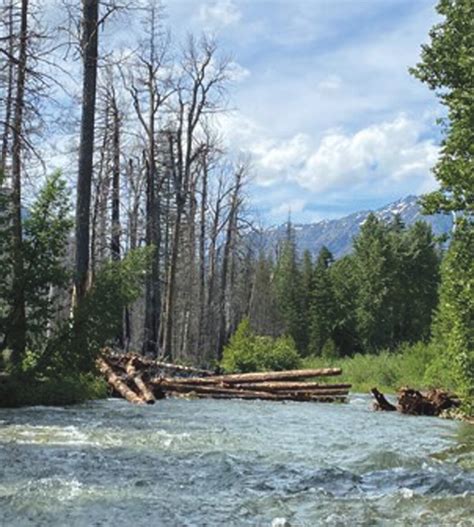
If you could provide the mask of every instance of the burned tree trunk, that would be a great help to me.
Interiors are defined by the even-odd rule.
[[[75,278],[76,304],[80,303],[86,292],[88,279],[89,265],[90,210],[94,141],[98,48],[98,18],[99,4],[98,0],[83,0],[82,27],[82,40],[81,44],[84,65],[83,76],[82,115],[79,154],[79,164],[77,186],[76,219],[76,245]]]
[[[27,62],[28,30],[28,0],[21,0],[20,43],[17,66],[15,106],[13,119],[12,142],[12,256],[13,263],[12,268],[12,284],[13,298],[11,316],[10,333],[7,338],[13,352],[12,359],[14,363],[18,362],[25,349],[26,343],[26,320],[24,282],[23,239],[21,210],[22,206],[22,158],[23,136],[23,123]]]

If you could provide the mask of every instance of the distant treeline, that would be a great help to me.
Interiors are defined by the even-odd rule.
[[[301,355],[349,355],[359,352],[369,352],[382,349],[393,349],[403,343],[412,343],[429,338],[432,317],[438,301],[439,271],[441,253],[429,225],[420,221],[407,229],[397,215],[389,224],[370,214],[364,223],[359,234],[354,240],[353,253],[335,261],[327,247],[321,250],[314,262],[308,250],[299,259],[291,225],[288,225],[287,238],[280,247],[275,261],[264,254],[260,255],[255,267],[249,310],[251,326],[257,333],[275,336],[283,332],[292,336]]]

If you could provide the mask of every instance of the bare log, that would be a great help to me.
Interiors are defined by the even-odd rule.
[[[185,397],[190,396],[198,398],[227,399],[259,400],[282,401],[311,402],[338,402],[342,403],[347,401],[347,397],[335,396],[304,396],[302,395],[289,397],[281,394],[272,394],[268,393],[256,395],[254,394],[256,393],[243,390],[240,394],[227,394],[217,393],[207,394],[191,392],[187,394],[179,393],[177,391],[177,396]]]
[[[190,383],[204,385],[213,384],[243,384],[259,382],[286,381],[324,376],[331,376],[340,375],[343,371],[339,368],[325,368],[321,369],[295,370],[272,372],[221,375],[217,376],[203,377],[205,378],[193,377],[185,380]]]
[[[173,372],[203,376],[208,376],[216,374],[213,371],[186,366],[173,364],[156,360],[143,356],[132,353],[120,354],[113,351],[109,348],[104,348],[102,352],[103,356],[110,362],[124,369],[129,362],[133,359],[134,366],[137,370],[160,369],[166,370]]]
[[[241,389],[252,389],[260,391],[264,391],[277,392],[281,391],[285,392],[292,391],[317,391],[322,390],[326,391],[339,390],[348,390],[353,386],[350,384],[342,383],[338,384],[303,382],[293,382],[278,381],[274,382],[247,383],[241,384],[231,384],[234,388]]]
[[[136,370],[134,366],[134,359],[132,359],[127,365],[125,369],[128,375],[133,381],[136,386],[140,392],[143,399],[147,404],[154,404],[156,400],[153,393],[143,380],[142,376]]]
[[[374,406],[374,410],[381,411],[395,411],[398,409],[389,402],[381,392],[376,388],[372,388],[371,393],[375,399]]]
[[[105,377],[108,383],[123,397],[128,401],[135,404],[143,404],[145,400],[128,387],[126,383],[115,373],[111,367],[102,357],[97,360],[97,365],[99,370]]]
[[[200,385],[177,383],[170,379],[162,379],[158,382],[150,381],[156,388],[168,392],[207,394],[240,395],[244,393],[251,394],[254,398],[271,399],[279,400],[280,398],[285,399],[296,399],[300,398],[310,399],[315,397],[338,396],[348,396],[348,390],[337,390],[297,391],[292,391],[272,393],[273,392],[253,390],[246,388],[225,387],[218,385]]]

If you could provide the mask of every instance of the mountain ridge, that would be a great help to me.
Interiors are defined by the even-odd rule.
[[[373,213],[385,221],[390,221],[396,214],[400,214],[402,221],[409,227],[417,221],[425,221],[432,226],[434,234],[438,236],[449,233],[452,228],[452,218],[448,215],[439,214],[426,216],[421,213],[421,208],[418,202],[419,196],[409,195],[377,209],[358,211],[338,219],[324,220],[312,223],[296,223],[292,225],[294,231],[296,247],[299,253],[308,250],[315,256],[324,245],[333,253],[334,257],[338,258],[350,253],[352,249],[352,242],[369,214]],[[287,228],[287,223],[267,228],[256,236],[254,241],[258,248],[268,252],[276,249],[281,241],[285,239]]]

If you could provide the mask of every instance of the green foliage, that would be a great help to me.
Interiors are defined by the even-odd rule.
[[[8,192],[4,187],[5,179],[4,175],[0,171],[0,271],[0,345],[5,337],[7,327],[11,301],[11,280],[12,254],[11,247],[12,237],[11,228],[12,224],[11,220],[10,199]]]
[[[274,339],[267,336],[259,336],[253,333],[251,329],[249,320],[247,318],[242,320],[233,336],[231,338],[223,353],[223,358],[221,362],[221,367],[227,372],[277,371],[297,368],[300,362],[300,358],[295,346],[294,340],[290,337],[281,337]]]
[[[69,274],[65,263],[68,244],[68,238],[73,226],[68,190],[59,172],[48,178],[23,222],[24,238],[23,242],[25,299],[27,308],[27,344],[30,348],[39,349],[45,340],[55,312],[60,308],[58,298],[66,286],[69,278]]]
[[[435,90],[442,103],[448,110],[448,118],[444,122],[445,138],[442,145],[441,156],[434,170],[435,175],[440,185],[440,189],[426,196],[424,200],[425,209],[429,213],[444,211],[464,211],[470,213],[474,213],[474,100],[473,79],[474,57],[474,3],[470,0],[439,0],[437,7],[438,13],[444,17],[442,21],[434,26],[430,32],[430,43],[422,46],[421,61],[416,67],[411,69],[411,73],[427,85],[430,89]]]
[[[22,253],[24,265],[24,274],[20,284],[24,290],[27,320],[26,331],[26,343],[29,348],[42,349],[47,339],[47,334],[51,332],[55,312],[60,310],[59,297],[67,283],[68,275],[65,262],[68,239],[72,226],[69,197],[65,182],[58,172],[47,179],[34,202],[23,220],[23,232]],[[0,249],[2,268],[0,280],[0,320],[4,335],[8,335],[11,330],[10,316],[13,295],[11,276],[12,262],[11,239],[11,221],[9,216],[7,195],[0,193]]]
[[[146,247],[129,252],[122,261],[107,262],[98,272],[92,286],[75,312],[73,324],[64,324],[54,337],[50,339],[47,350],[38,360],[38,367],[43,371],[47,370],[50,375],[57,375],[72,368],[77,371],[87,372],[93,370],[95,360],[101,348],[115,339],[120,330],[121,326],[124,308],[133,302],[140,296],[145,278],[150,265],[150,260],[152,248]]]
[[[433,327],[434,341],[440,345],[441,351],[432,368],[431,375],[437,376],[444,371],[449,372],[449,379],[465,399],[467,411],[474,413],[474,242],[473,225],[469,220],[474,212],[474,100],[473,79],[474,57],[474,3],[470,0],[438,0],[437,11],[444,19],[430,30],[430,43],[422,46],[421,62],[410,72],[435,91],[448,112],[448,117],[444,121],[445,138],[442,144],[441,155],[434,170],[440,189],[424,197],[424,206],[427,213],[461,211],[464,219],[459,221],[453,241],[442,267],[442,281],[438,313]]]
[[[370,215],[364,224],[358,237],[354,240],[355,252],[354,256],[356,291],[356,327],[362,349],[372,351],[384,348],[394,348],[402,342],[415,342],[429,337],[429,331],[432,315],[437,303],[437,289],[439,278],[439,261],[431,228],[426,223],[418,222],[407,230],[398,217],[390,224],[385,224],[374,215]]]
[[[352,357],[335,358],[327,357],[308,357],[303,362],[303,367],[313,368],[333,366],[342,368],[343,373],[339,381],[351,383],[353,392],[369,392],[371,388],[376,387],[385,392],[392,393],[404,386],[408,386],[423,389],[442,386],[447,386],[433,381],[429,374],[431,366],[437,355],[437,348],[433,345],[420,342],[413,345],[404,344],[394,351],[383,351],[377,354],[356,354]]]
[[[359,337],[357,331],[356,309],[357,293],[357,278],[355,267],[354,257],[350,255],[337,260],[330,268],[331,277],[334,293],[335,316],[332,334],[332,339],[337,349],[338,354],[343,356],[352,355],[360,350],[360,346]]]
[[[275,293],[273,279],[273,271],[272,262],[266,258],[264,254],[260,254],[258,261],[256,263],[250,299],[249,312],[249,317],[251,321],[251,325],[257,334],[263,335],[274,336],[278,334],[281,328],[282,324]]]
[[[335,304],[335,296],[333,290],[330,272],[330,266],[333,261],[332,253],[324,246],[320,252],[317,260],[312,279],[309,306],[309,336],[308,351],[312,354],[317,355],[321,353],[327,342],[331,338],[335,322],[336,309]]]
[[[0,407],[13,407],[35,405],[65,405],[82,403],[88,400],[101,399],[107,397],[108,389],[104,380],[91,374],[83,374],[77,375],[69,374],[60,378],[44,379],[38,379],[22,376],[13,376],[4,382],[0,383]]]
[[[281,252],[277,261],[275,270],[274,285],[275,295],[283,324],[285,332],[293,338],[300,353],[305,351],[305,347],[307,340],[305,321],[303,314],[303,307],[301,285],[301,277],[292,228],[289,223],[287,238],[282,245]]]
[[[438,359],[438,370],[449,369],[455,388],[471,407],[471,413],[474,405],[474,224],[467,221],[463,221],[458,224],[451,246],[442,264],[442,279],[439,308],[433,327],[434,340],[443,350]]]

